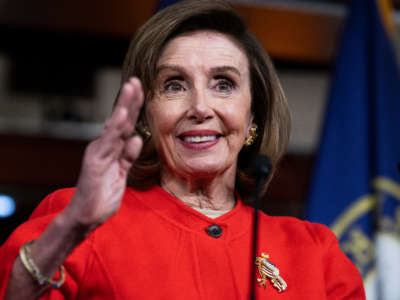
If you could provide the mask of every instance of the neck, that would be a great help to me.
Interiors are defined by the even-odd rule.
[[[161,176],[161,187],[169,193],[182,201],[186,204],[194,208],[203,208],[217,210],[231,210],[235,205],[235,192],[234,188],[235,182],[236,169],[227,172],[221,175],[213,177],[201,178],[200,179],[195,176],[180,177],[173,173],[163,170]]]

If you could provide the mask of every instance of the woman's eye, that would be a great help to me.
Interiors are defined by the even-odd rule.
[[[175,93],[180,92],[184,90],[184,87],[179,82],[175,81],[169,81],[171,82],[167,82],[164,86],[164,89],[165,91]]]
[[[226,93],[231,92],[234,88],[235,87],[233,82],[229,80],[225,79],[221,79],[220,81],[219,79],[216,85],[216,91],[219,92]]]

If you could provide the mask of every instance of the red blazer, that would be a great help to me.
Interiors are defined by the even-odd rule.
[[[362,280],[357,270],[340,250],[336,238],[327,227],[289,217],[272,217],[264,214],[260,215],[260,234],[258,255],[265,253],[269,255],[269,260],[279,269],[281,277],[287,282],[287,289],[279,294],[268,278],[265,288],[259,286],[257,282],[250,282],[252,267],[251,256],[252,220],[253,210],[238,199],[236,207],[219,218],[211,219],[194,210],[157,186],[147,191],[139,191],[127,188],[120,210],[104,224],[94,231],[65,261],[66,281],[60,289],[49,290],[41,299],[184,299],[230,299],[249,299],[251,283],[256,285],[257,299],[289,299],[316,300],[365,299]],[[73,195],[74,189],[62,189],[48,196],[36,209],[29,220],[14,232],[0,250],[0,299],[3,298],[12,265],[22,244],[38,237],[55,216],[61,212]],[[211,225],[218,225],[222,231],[219,237],[212,236],[207,229]]]

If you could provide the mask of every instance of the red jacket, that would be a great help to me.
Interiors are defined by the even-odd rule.
[[[60,290],[49,290],[42,299],[186,299],[249,299],[252,264],[251,257],[252,220],[253,210],[238,200],[235,209],[216,219],[211,219],[192,209],[157,186],[150,191],[137,191],[130,188],[126,190],[120,210],[103,225],[94,231],[65,261],[66,281]],[[272,217],[261,213],[260,224],[259,256],[263,252],[269,255],[269,260],[279,268],[281,277],[287,282],[287,289],[279,294],[268,278],[265,289],[256,283],[257,299],[289,299],[316,300],[365,299],[362,280],[357,270],[340,250],[336,238],[326,226],[311,223],[288,217]],[[29,220],[15,231],[0,250],[0,300],[4,297],[5,288],[14,261],[22,244],[39,236],[55,215],[61,212],[73,195],[74,189],[64,189],[49,195],[36,209]],[[214,224],[223,230],[220,237],[214,237],[207,233],[207,228]]]

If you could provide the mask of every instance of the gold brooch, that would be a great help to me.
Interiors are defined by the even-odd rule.
[[[280,292],[284,291],[287,287],[287,284],[279,274],[280,273],[278,268],[272,263],[268,260],[270,255],[263,253],[262,252],[261,257],[256,257],[256,261],[255,263],[258,267],[259,275],[260,273],[261,278],[257,278],[257,282],[259,282],[260,286],[264,286],[264,290],[266,288],[266,284],[267,278],[269,278],[273,286]]]

